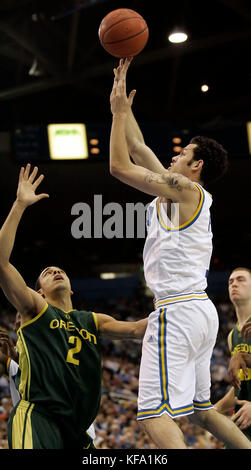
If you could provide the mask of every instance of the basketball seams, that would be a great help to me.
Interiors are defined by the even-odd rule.
[[[143,20],[145,24],[145,26],[144,31],[147,27],[145,20],[142,17],[138,16],[129,16],[131,17],[126,17],[119,20],[114,23],[112,23],[102,34],[102,31],[100,31],[100,38],[103,44],[108,44],[110,43],[105,43],[103,39],[107,33],[108,32],[115,26],[125,21],[133,19],[137,19],[141,21]],[[137,34],[139,34],[138,32]],[[115,42],[117,42],[116,40]]]
[[[102,39],[102,42],[104,46],[107,45],[115,44],[120,43],[124,41],[125,41],[129,40],[138,36],[148,29],[147,25],[144,29],[133,35],[119,40],[107,42],[104,42]]]

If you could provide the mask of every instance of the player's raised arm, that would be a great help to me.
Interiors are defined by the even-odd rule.
[[[44,299],[38,294],[27,286],[23,278],[13,265],[9,262],[15,240],[16,233],[19,223],[24,212],[27,207],[48,196],[48,194],[35,194],[36,190],[43,179],[43,174],[36,178],[38,170],[36,166],[31,173],[30,163],[25,168],[21,167],[16,199],[7,218],[0,231],[0,285],[3,290],[5,295],[12,305],[20,312],[22,316],[32,316],[40,312],[45,304]]]
[[[99,313],[95,315],[97,315],[98,325],[98,329],[101,336],[106,337],[113,339],[142,339],[145,333],[147,325],[148,319],[146,318],[135,322],[131,321],[125,322],[127,321],[119,321],[108,315]]]
[[[186,202],[190,199],[197,198],[197,187],[186,177],[177,173],[172,173],[165,169],[162,173],[156,173],[134,164],[130,160],[126,139],[126,134],[125,130],[126,126],[127,116],[130,110],[135,92],[134,89],[127,98],[125,90],[125,84],[124,80],[115,80],[111,95],[111,109],[113,116],[110,140],[110,173],[121,181],[146,193],[155,196],[160,196],[168,198],[175,202]]]
[[[135,163],[156,173],[162,173],[165,169],[155,154],[146,144],[142,133],[133,113],[131,106],[128,111],[125,126],[125,131],[127,144],[129,153]],[[121,59],[118,67],[114,69],[114,81],[123,80],[126,88],[126,82],[127,72],[131,62],[133,58],[128,58],[124,60]]]

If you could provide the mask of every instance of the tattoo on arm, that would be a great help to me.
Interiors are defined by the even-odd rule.
[[[156,174],[151,172],[146,175],[145,180],[148,184],[153,182],[161,184],[168,184],[172,189],[176,189],[178,191],[182,191],[183,187],[180,183],[179,178],[177,175],[161,174]]]

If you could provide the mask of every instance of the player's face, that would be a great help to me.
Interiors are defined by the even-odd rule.
[[[248,271],[242,270],[238,270],[233,272],[230,276],[229,281],[229,296],[232,302],[245,301],[249,299],[251,299],[251,275]]]
[[[47,295],[56,290],[61,289],[69,289],[71,292],[71,288],[70,281],[64,270],[58,267],[52,266],[44,269],[40,275],[39,279],[41,288],[44,294]]]
[[[185,147],[184,147],[180,153],[172,158],[172,160],[171,164],[168,168],[168,171],[175,173],[179,173],[185,176],[189,177],[191,172],[191,161],[193,160],[194,152],[194,148],[198,145],[196,144],[189,144]]]

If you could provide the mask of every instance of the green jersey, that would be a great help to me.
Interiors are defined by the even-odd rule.
[[[18,331],[18,338],[17,347],[19,354],[19,365],[21,373],[19,387],[19,392],[22,399],[35,404],[41,412],[50,416],[61,426],[76,433],[76,438],[82,432],[86,431],[95,418],[99,410],[101,391],[101,357],[96,314],[92,312],[74,310],[66,312],[47,303],[44,308],[38,315],[22,325]]]
[[[245,341],[243,337],[237,323],[231,333],[230,340],[231,338],[231,356],[238,352],[243,353],[247,353],[251,354],[251,340]],[[248,377],[246,378],[241,368],[239,372],[239,377],[241,382],[241,386],[240,390],[235,389],[235,396],[240,400],[246,400],[251,402],[251,368],[248,368]],[[251,441],[251,425],[247,429],[243,430],[243,431]],[[235,412],[239,411],[240,405],[235,406]],[[251,321],[251,317],[250,317],[248,321]]]

